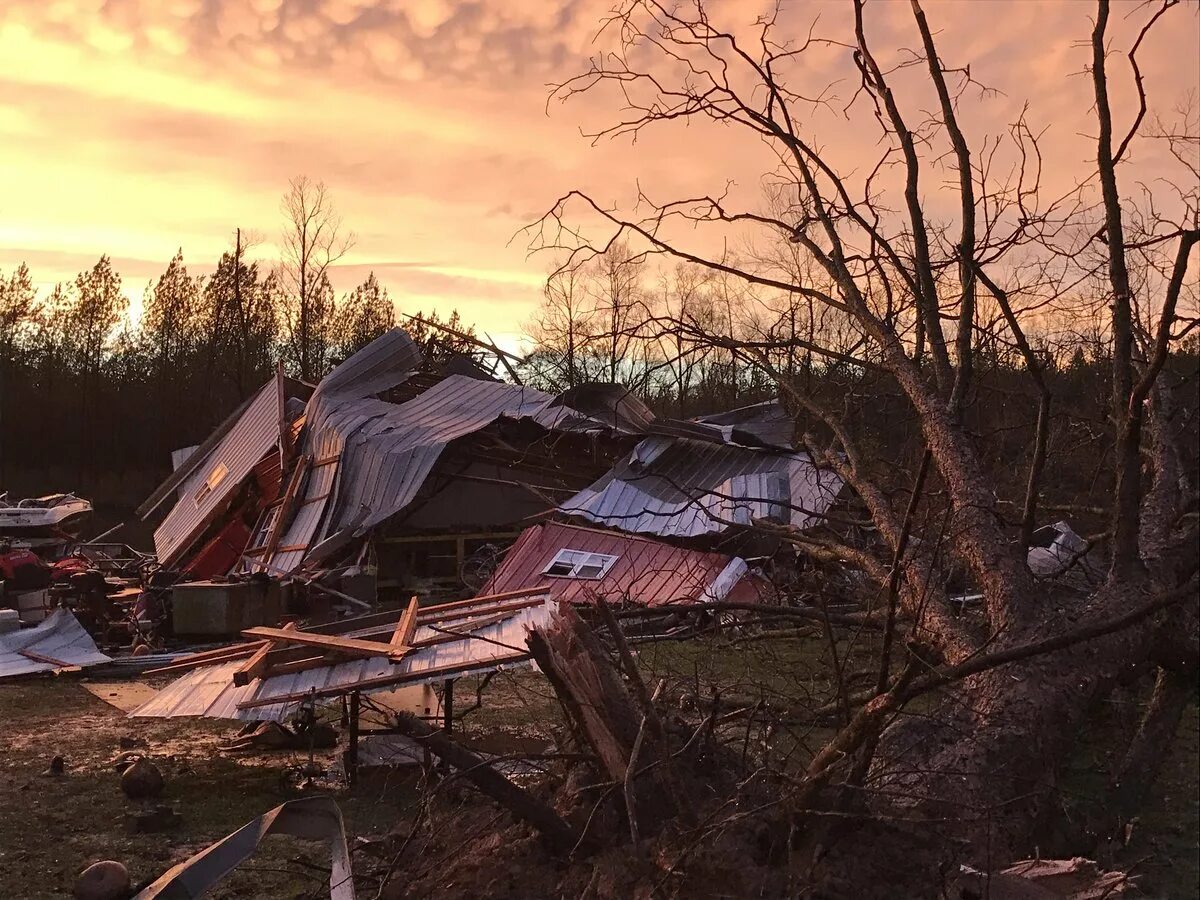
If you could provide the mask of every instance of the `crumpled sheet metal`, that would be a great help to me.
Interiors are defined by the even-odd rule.
[[[62,666],[21,655],[21,651],[26,651],[73,666],[84,667],[113,662],[110,657],[100,652],[92,638],[69,610],[59,608],[34,628],[23,629],[0,636],[0,678],[61,670]]]
[[[748,448],[653,435],[638,444],[630,456],[588,487],[558,506],[558,512],[624,531],[668,537],[687,538],[719,533],[734,525],[748,527],[760,518],[803,529],[817,523],[833,504],[843,487],[843,480],[832,470],[815,466],[806,454],[766,452]]]
[[[273,834],[294,836],[302,839],[328,842],[331,851],[330,900],[355,900],[353,877],[342,816],[336,802],[330,797],[320,796],[288,801],[260,816],[236,831],[168,870],[155,881],[136,895],[135,900],[191,900],[204,894],[256,852],[263,839]]]

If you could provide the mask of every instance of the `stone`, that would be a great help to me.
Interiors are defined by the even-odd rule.
[[[125,866],[117,861],[107,860],[92,864],[77,877],[73,891],[74,900],[124,900],[131,892],[130,876]]]
[[[125,769],[121,777],[121,787],[125,794],[132,799],[138,800],[156,797],[162,792],[164,785],[164,780],[159,770],[151,761],[144,757],[140,757]]]
[[[119,739],[119,748],[122,750],[128,750],[145,746],[145,741],[140,738],[128,735],[122,735]]]

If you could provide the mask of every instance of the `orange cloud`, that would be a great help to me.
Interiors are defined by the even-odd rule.
[[[638,183],[661,199],[721,192],[733,180],[733,196],[746,207],[758,204],[769,156],[762,147],[717,126],[678,127],[594,148],[578,131],[619,118],[620,99],[603,93],[546,111],[547,84],[576,74],[609,37],[591,43],[610,0],[471,2],[467,0],[8,0],[0,14],[0,170],[7,175],[0,211],[0,271],[27,259],[42,282],[68,278],[104,251],[121,260],[128,290],[135,296],[180,246],[197,271],[220,254],[236,226],[256,229],[271,239],[279,229],[278,201],[289,176],[302,172],[326,182],[359,243],[334,278],[346,290],[374,268],[404,309],[458,309],[490,331],[512,335],[537,302],[548,259],[530,258],[516,231],[572,187],[586,188],[604,202],[631,205]],[[964,122],[973,143],[1005,129],[1028,99],[1034,127],[1046,127],[1047,177],[1064,186],[1087,169],[1090,87],[1084,76],[1091,8],[1087,3],[927,0],[925,5],[949,65],[972,64],[972,76],[1000,92],[978,100],[968,93]],[[1197,82],[1196,8],[1193,3],[1152,36],[1141,56],[1148,87],[1164,114]],[[832,111],[805,110],[805,127],[836,152],[840,165],[865,173],[877,155],[876,134]],[[907,3],[868,3],[868,32],[881,57],[895,64],[918,41]],[[817,48],[796,64],[793,75],[811,94],[840,79],[832,93],[846,101],[857,86],[849,50]],[[782,25],[802,37],[816,19],[818,33],[845,39],[850,35],[847,5],[796,1],[786,7]],[[918,69],[897,76],[906,108],[914,116],[933,107]],[[713,15],[747,28],[771,3],[712,3]],[[1129,172],[1149,177],[1168,171],[1162,155],[1139,146]],[[1114,16],[1114,47],[1125,48],[1141,21],[1131,3],[1127,15]],[[1117,57],[1113,90],[1128,109],[1131,82]],[[936,199],[939,176],[930,175],[925,190]]]

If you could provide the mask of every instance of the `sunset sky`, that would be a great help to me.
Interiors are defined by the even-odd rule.
[[[258,251],[270,258],[280,227],[279,199],[293,174],[324,180],[358,244],[332,277],[340,293],[375,271],[403,310],[456,308],[491,333],[513,339],[537,302],[549,258],[528,257],[526,239],[515,233],[570,188],[584,188],[606,203],[629,205],[638,182],[665,198],[716,191],[732,178],[748,198],[759,190],[762,156],[745,138],[664,133],[631,146],[628,141],[593,146],[579,131],[619,112],[602,96],[547,108],[547,85],[582,69],[609,0],[489,0],[4,0],[0,14],[0,273],[26,260],[40,284],[66,279],[108,252],[135,298],[181,246],[193,272],[208,272],[238,226],[259,231],[267,241]],[[1094,6],[1082,0],[929,0],[924,5],[949,63],[971,63],[973,76],[999,90],[968,123],[973,141],[1005,128],[1028,99],[1030,121],[1047,130],[1048,178],[1065,186],[1084,169],[1090,151],[1088,38]],[[1141,56],[1154,110],[1167,117],[1200,81],[1200,21],[1193,1],[1153,34]],[[890,53],[919,42],[907,3],[874,0],[868,7],[872,41]],[[847,41],[848,2],[789,3],[787,14],[801,37],[816,17],[818,31]],[[1123,53],[1147,13],[1137,3],[1116,3],[1111,27],[1115,48]],[[717,0],[712,14],[736,27],[751,25],[764,4]],[[876,135],[852,135],[831,122],[848,164],[868,158]],[[821,56],[808,73],[814,84],[846,70],[849,50]],[[1136,159],[1144,177],[1175,177],[1150,147]],[[1128,69],[1114,69],[1118,97],[1128,97]]]

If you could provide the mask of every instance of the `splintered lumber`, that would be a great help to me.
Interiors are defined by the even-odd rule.
[[[243,636],[254,638],[262,638],[319,647],[348,656],[359,658],[395,655],[395,649],[389,644],[334,635],[325,635],[267,627],[255,627],[241,631]]]
[[[510,812],[518,819],[534,827],[554,850],[561,854],[570,854],[580,844],[580,835],[548,805],[500,774],[480,756],[457,743],[447,734],[408,714],[401,714],[396,724],[397,730],[421,744],[433,754],[451,765],[481,791]]]
[[[665,765],[642,774],[637,772],[635,746],[639,746],[647,759],[665,760],[670,756],[663,735],[644,729],[644,714],[627,692],[618,672],[596,635],[571,607],[565,607],[546,627],[533,630],[527,642],[532,655],[560,699],[577,741],[592,750],[613,782],[623,784],[638,775],[637,809],[627,809],[627,815],[638,819],[644,835],[650,833],[681,812],[683,797],[677,797]]]
[[[419,604],[417,596],[413,596],[407,608],[399,619],[390,641],[391,647],[407,650],[412,642],[412,638],[417,626],[417,617]]]
[[[272,642],[267,642],[233,673],[233,681],[236,686],[244,686],[254,679],[259,678],[266,672],[268,665],[268,657],[273,647]],[[289,623],[283,626],[282,631],[295,631],[295,623]]]

